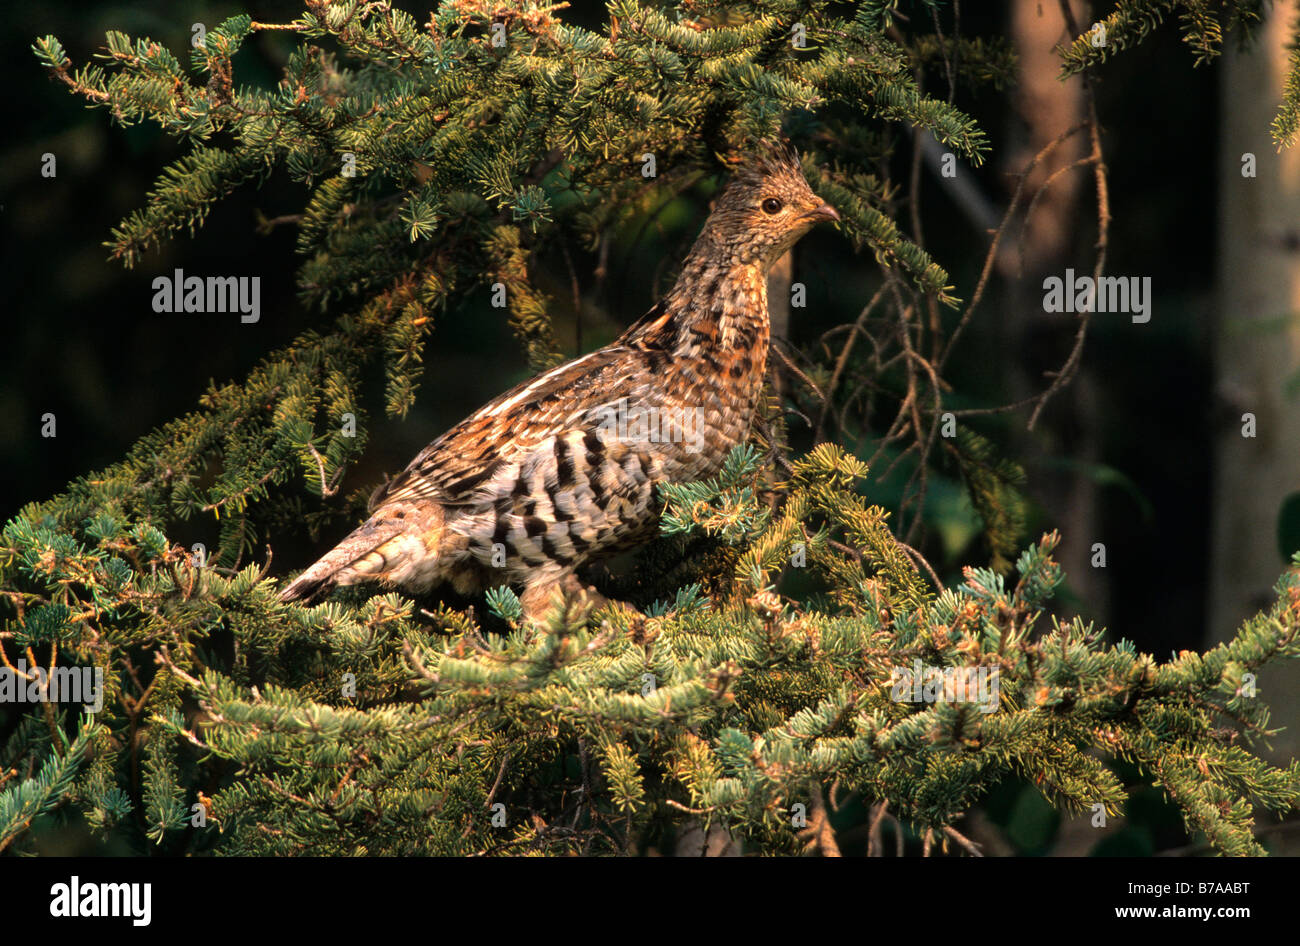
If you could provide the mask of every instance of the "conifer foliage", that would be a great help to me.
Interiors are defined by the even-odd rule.
[[[528,622],[509,588],[494,589],[479,612],[363,587],[312,607],[279,603],[263,550],[282,530],[342,521],[351,511],[332,499],[345,469],[365,451],[369,371],[382,365],[384,411],[400,418],[415,404],[429,329],[461,297],[503,285],[514,332],[536,368],[561,358],[545,296],[531,278],[535,256],[562,234],[595,249],[605,234],[720,173],[721,164],[784,126],[800,148],[812,187],[841,212],[844,233],[884,273],[900,325],[867,354],[812,368],[794,399],[845,431],[852,425],[835,385],[895,344],[912,353],[878,375],[902,418],[887,432],[931,462],[943,385],[928,367],[941,367],[957,334],[906,312],[960,307],[946,271],[895,220],[897,195],[874,168],[906,125],[975,164],[990,148],[972,118],[922,87],[923,69],[958,60],[961,82],[1005,82],[1014,62],[999,44],[901,29],[896,2],[611,2],[601,32],[567,23],[563,4],[445,1],[425,24],[387,3],[308,1],[300,19],[272,25],[238,15],[206,32],[185,64],[156,41],[110,32],[97,63],[78,68],[52,35],[34,49],[56,80],[122,125],[148,120],[190,145],[107,244],[130,267],[161,242],[197,229],[218,200],[282,167],[306,189],[297,224],[301,299],[321,320],[238,382],[213,386],[190,413],[143,437],[122,461],[21,510],[0,532],[0,637],[5,663],[38,692],[48,682],[29,668],[86,668],[102,673],[103,703],[92,716],[69,702],[7,703],[0,757],[0,850],[40,850],[39,828],[62,820],[145,853],[310,854],[630,853],[666,849],[690,825],[724,825],[748,852],[834,854],[855,810],[877,851],[885,819],[925,850],[976,851],[958,822],[1005,778],[1027,779],[1060,809],[1115,816],[1128,796],[1116,763],[1131,765],[1179,806],[1188,825],[1224,854],[1257,854],[1256,809],[1284,813],[1300,801],[1300,765],[1275,769],[1249,751],[1269,720],[1252,680],[1267,661],[1300,656],[1300,561],[1277,582],[1277,602],[1216,649],[1161,662],[1080,622],[1043,617],[1061,578],[1052,533],[1022,552],[1021,471],[965,426],[944,450],[984,521],[991,559],[944,589],[885,509],[871,503],[867,463],[831,442],[791,459],[776,399],[756,435],[711,481],[664,487],[663,537],[643,555],[628,601],[593,612],[559,601],[542,627]],[[1249,20],[1249,4],[1121,3],[1111,28],[1131,45],[1174,6],[1202,59],[1217,50],[1221,29]],[[236,55],[252,35],[273,30],[300,40],[273,90],[241,84]],[[211,516],[222,524],[218,547],[199,555],[176,538],[186,520]],[[1062,51],[1067,70],[1097,67],[1084,37]],[[979,681],[979,702],[952,697]]]

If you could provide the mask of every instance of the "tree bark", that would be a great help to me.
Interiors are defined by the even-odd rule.
[[[1230,639],[1243,619],[1272,603],[1271,587],[1285,566],[1276,537],[1278,511],[1285,496],[1300,488],[1300,400],[1285,387],[1300,365],[1300,205],[1300,151],[1294,148],[1277,153],[1268,129],[1283,92],[1290,5],[1276,5],[1259,30],[1255,46],[1242,54],[1228,46],[1221,83],[1220,196],[1215,357],[1217,413],[1213,440],[1215,452],[1209,599],[1209,641]],[[1288,728],[1273,741],[1274,758],[1292,758],[1300,746],[1300,668],[1293,661],[1262,676],[1258,691],[1273,709],[1272,723]],[[1244,437],[1242,414],[1254,414],[1257,435]],[[1243,155],[1254,154],[1257,177],[1243,176]]]

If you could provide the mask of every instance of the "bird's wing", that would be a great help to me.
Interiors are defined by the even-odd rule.
[[[601,410],[619,402],[631,386],[631,376],[648,371],[653,357],[649,351],[616,343],[564,364],[512,388],[433,441],[399,474],[376,492],[370,507],[406,500],[431,500],[446,505],[473,504],[482,500],[494,478],[505,467],[517,463],[566,432],[592,429]]]

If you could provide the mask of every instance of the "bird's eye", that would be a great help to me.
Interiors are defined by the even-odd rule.
[[[780,199],[773,197],[769,197],[763,201],[761,205],[764,212],[768,214],[776,214],[782,209],[783,204]]]

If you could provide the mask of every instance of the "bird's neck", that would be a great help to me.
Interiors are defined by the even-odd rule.
[[[739,263],[711,254],[691,254],[675,284],[640,326],[642,342],[670,352],[676,358],[694,358],[704,353],[747,352],[761,371],[766,359],[770,330],[767,305],[766,267],[758,263]]]

